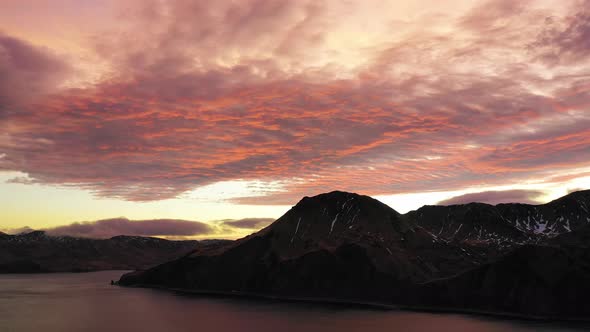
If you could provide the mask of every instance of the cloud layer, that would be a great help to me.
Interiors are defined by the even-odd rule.
[[[208,234],[213,232],[213,228],[209,225],[204,223],[193,221],[164,219],[146,220],[131,220],[124,218],[115,218],[88,222],[78,222],[67,225],[46,229],[47,234],[52,235],[64,235],[77,237],[98,238],[110,238],[117,235],[146,236],[177,237],[182,236],[187,237]]]
[[[0,72],[0,101],[19,102],[18,112],[0,110],[0,170],[23,171],[29,178],[14,181],[78,186],[102,196],[137,201],[168,199],[205,185],[228,180],[255,180],[280,183],[283,190],[269,192],[266,198],[237,197],[233,202],[253,204],[293,204],[302,196],[336,189],[361,192],[371,195],[464,188],[477,185],[503,185],[552,176],[566,170],[587,166],[590,159],[590,46],[588,1],[555,2],[552,7],[533,1],[483,1],[459,14],[426,14],[405,22],[385,17],[373,20],[355,3],[305,1],[281,2],[267,0],[199,2],[201,1],[147,1],[125,13],[126,25],[92,40],[93,51],[111,66],[103,79],[91,87],[53,91],[67,66],[44,51],[14,37],[0,36]]]
[[[130,220],[126,218],[113,218],[101,220],[82,222],[75,222],[70,224],[44,229],[47,234],[55,236],[67,236],[104,239],[119,235],[138,236],[151,236],[175,239],[212,238],[238,238],[259,230],[272,223],[274,219],[266,218],[227,219],[212,223],[207,223],[196,221],[169,219],[137,220]],[[31,227],[25,226],[20,228],[6,229],[0,228],[1,232],[8,234],[19,234],[34,231]]]
[[[222,221],[221,225],[225,227],[243,229],[258,230],[271,224],[276,219],[268,218],[243,218],[245,219],[233,220],[226,220]]]
[[[72,69],[49,50],[34,46],[23,40],[9,36],[0,31],[0,121],[10,120],[9,116],[13,116],[24,104],[55,91],[62,81],[66,79]]]
[[[470,193],[450,198],[437,203],[440,205],[450,205],[465,204],[475,202],[485,203],[495,205],[501,203],[513,203],[536,204],[542,203],[539,199],[544,193],[540,191],[530,190],[508,190],[504,191],[488,191],[476,193]]]

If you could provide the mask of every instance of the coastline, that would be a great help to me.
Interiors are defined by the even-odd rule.
[[[141,284],[131,285],[122,285],[117,282],[114,284],[121,287],[154,289],[159,290],[187,295],[196,295],[212,297],[232,298],[250,300],[263,300],[298,303],[311,303],[316,304],[352,306],[379,310],[406,311],[430,313],[451,314],[463,314],[473,316],[480,316],[500,318],[533,322],[543,322],[579,324],[590,329],[590,317],[562,317],[533,315],[509,312],[493,311],[462,308],[451,308],[420,306],[405,305],[349,299],[305,297],[278,295],[263,293],[236,291],[226,291],[204,290],[176,288],[167,287],[156,285]]]
[[[0,271],[0,276],[5,275],[41,275],[45,274],[49,275],[54,274],[80,274],[100,272],[111,271],[124,271],[131,272],[135,270],[128,268],[109,268],[107,269],[85,269],[63,270],[52,270],[30,271],[22,271],[10,272]]]

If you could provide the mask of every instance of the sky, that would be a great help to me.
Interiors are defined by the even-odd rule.
[[[186,0],[3,0],[0,5],[0,230],[10,232],[41,228],[51,233],[105,238],[120,233],[177,238],[239,238],[277,219],[303,197],[339,189],[372,196],[403,213],[426,204],[455,204],[469,201],[543,203],[579,189],[590,189],[590,0],[445,0],[390,1],[274,0],[206,1]]]

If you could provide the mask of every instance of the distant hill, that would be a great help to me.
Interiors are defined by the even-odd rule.
[[[367,196],[337,191],[303,199],[280,218],[264,229],[247,237],[212,250],[197,251],[145,271],[123,275],[119,284],[152,287],[163,287],[203,292],[218,292],[232,294],[257,294],[263,296],[367,302],[428,309],[486,312],[538,318],[588,319],[590,312],[585,300],[590,296],[590,255],[588,250],[590,191],[577,192],[543,205],[508,204],[490,205],[478,203],[448,206],[426,206],[403,215]]]
[[[66,236],[50,236],[42,231],[34,231],[29,233],[14,235],[0,234],[0,273],[69,272],[76,272],[102,270],[126,270],[145,269],[166,261],[180,257],[201,247],[215,246],[216,242],[180,241],[170,241],[158,238],[129,236],[118,236],[108,239],[98,239],[78,238]]]

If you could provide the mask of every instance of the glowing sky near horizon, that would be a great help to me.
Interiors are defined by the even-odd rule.
[[[198,237],[240,237],[261,226],[260,221],[279,217],[301,198],[337,189],[370,195],[403,212],[450,199],[476,199],[492,203],[502,201],[545,202],[577,189],[590,189],[590,0],[394,1],[295,1],[261,0],[227,1],[3,0],[0,7],[0,230],[28,227],[39,229],[120,217],[136,220],[168,219],[206,222],[216,229],[184,235]],[[158,235],[180,237],[174,230]]]

